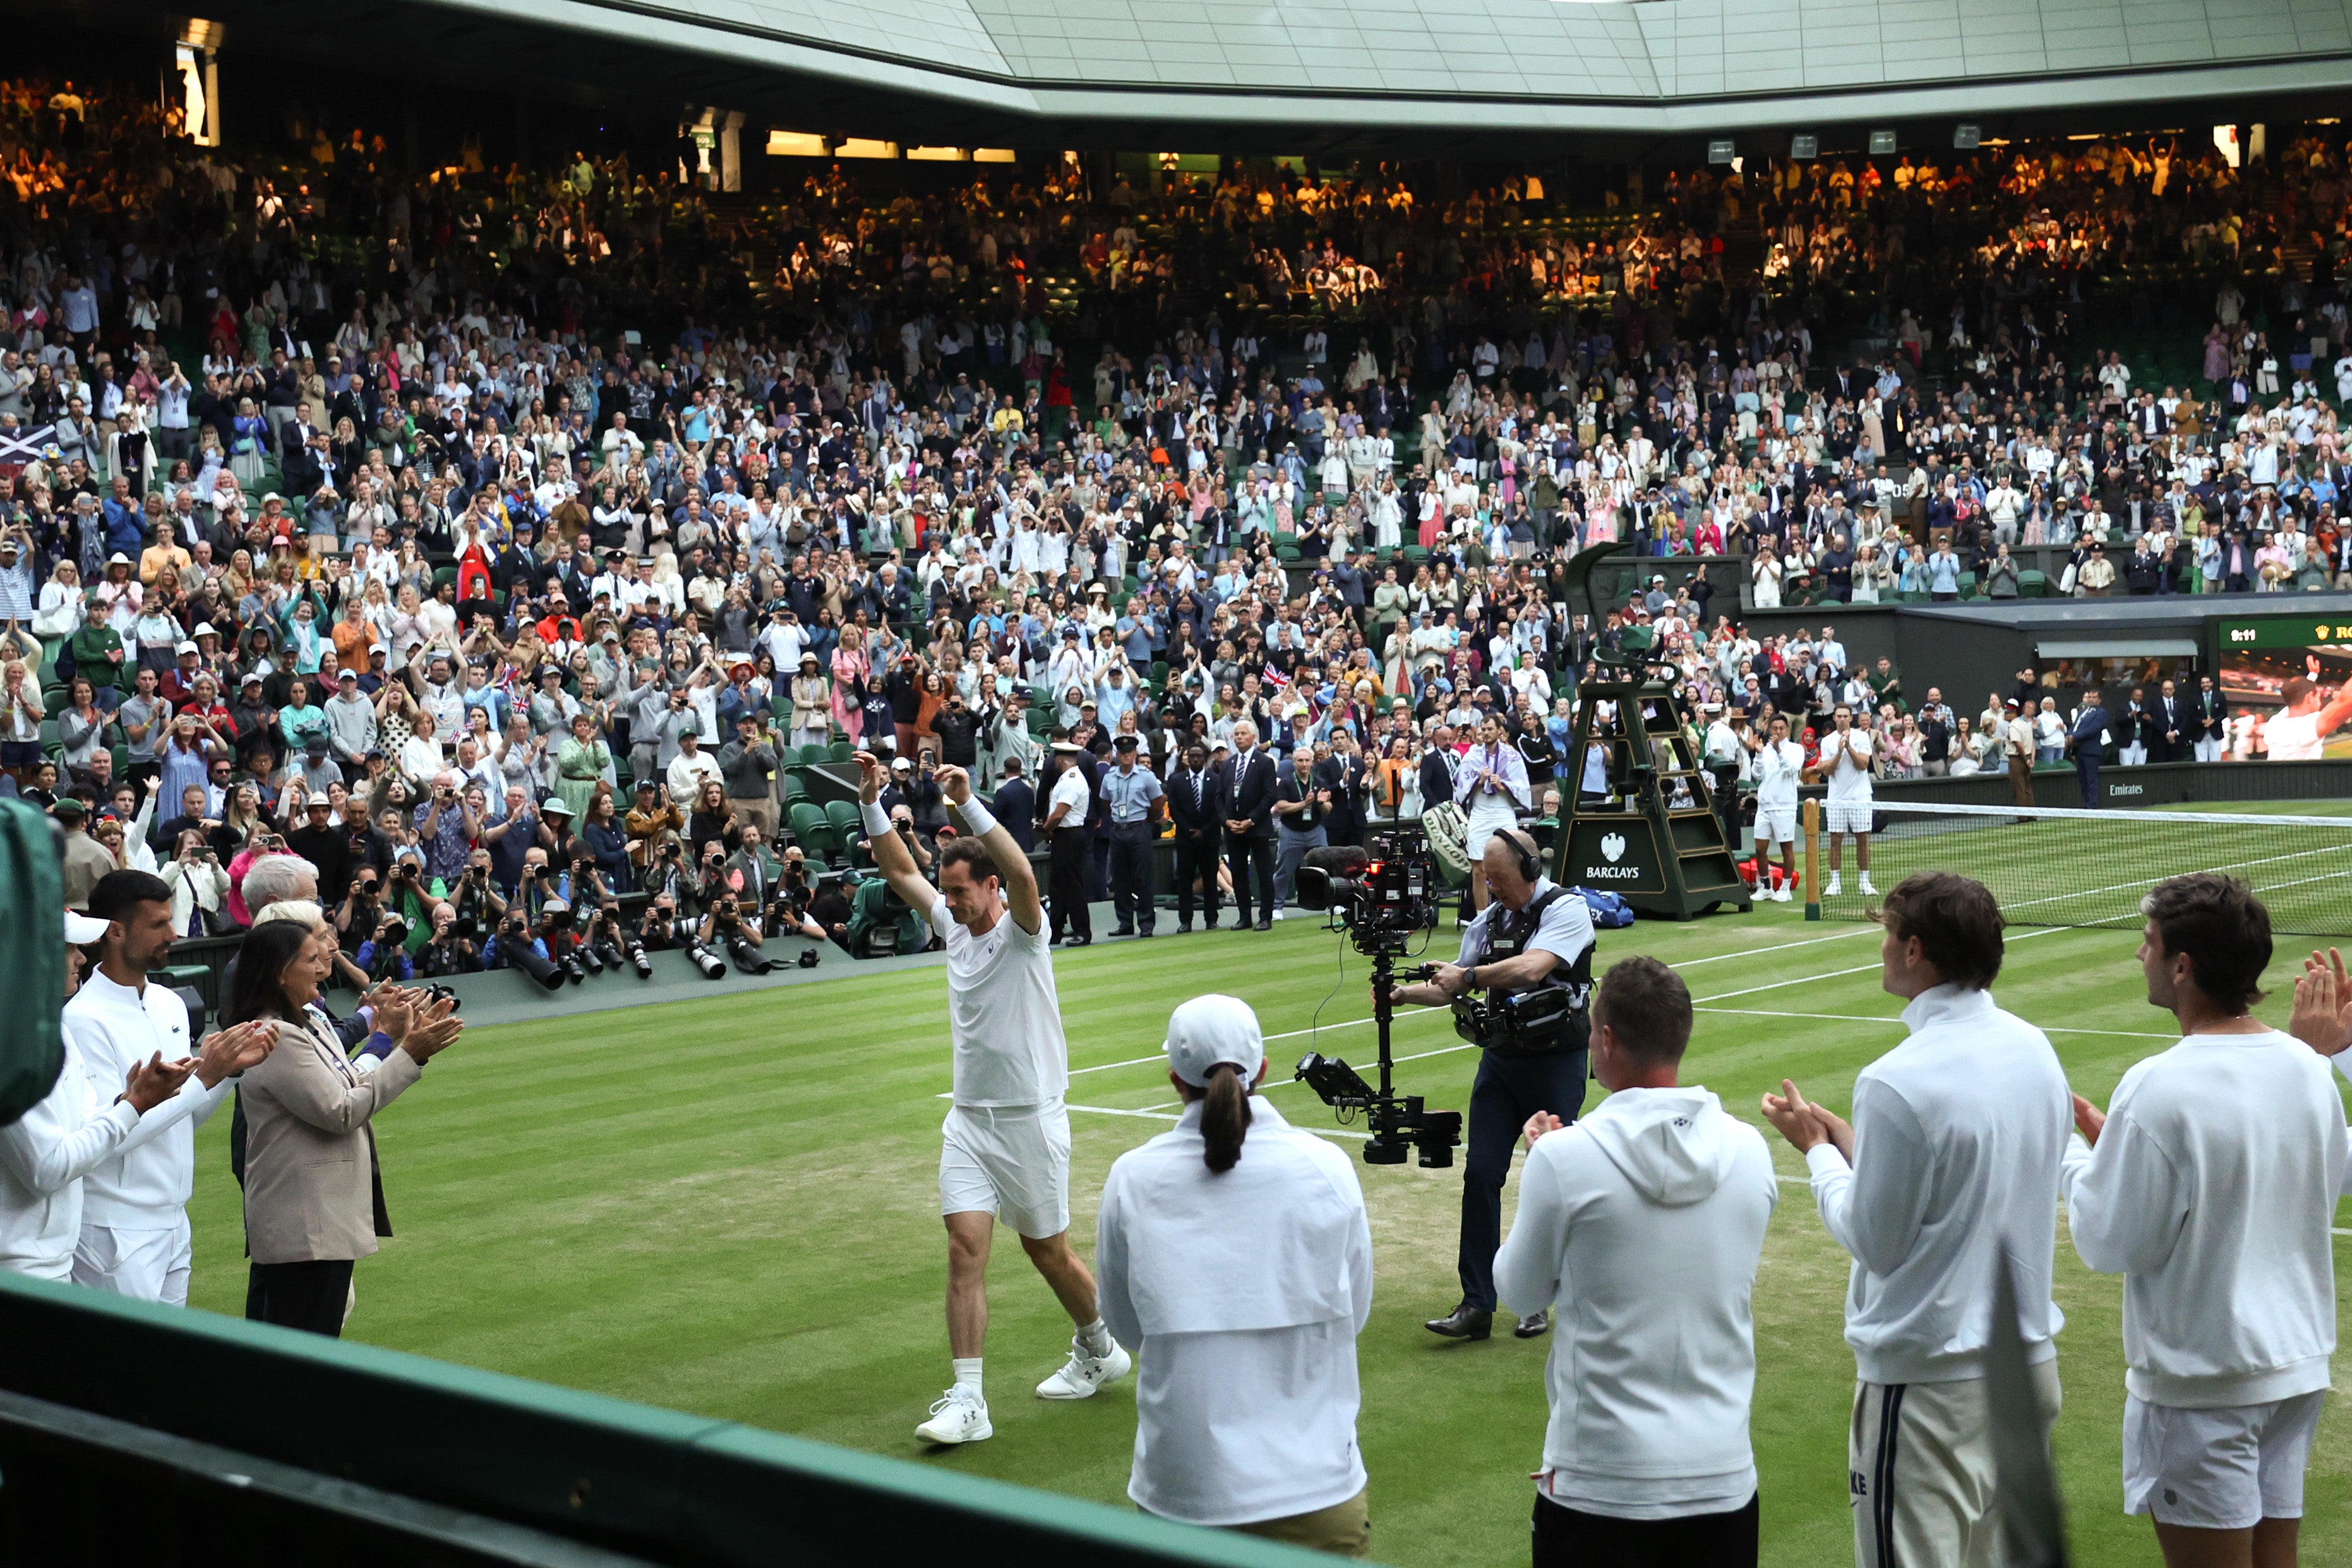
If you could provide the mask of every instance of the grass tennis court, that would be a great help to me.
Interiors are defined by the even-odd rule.
[[[1992,890],[2012,922],[2139,929],[2138,899],[2151,883],[2189,871],[2218,871],[2249,882],[2269,908],[2274,931],[2322,936],[2352,932],[2352,804],[2292,801],[2181,809],[2118,816],[1940,808],[1878,809],[1872,842],[1874,882],[1882,891],[1916,870],[1955,870],[1975,877]],[[1844,845],[1842,892],[1822,901],[1822,915],[1831,919],[1862,919],[1874,901],[1860,895],[1853,844]],[[2242,822],[2224,829],[2209,821],[2221,815],[2306,820]],[[1828,873],[1828,834],[1822,834],[1822,870]]]
[[[354,1338],[911,1458],[912,1427],[947,1383],[943,1233],[936,1213],[937,1132],[949,1080],[944,976],[930,970],[857,976],[803,987],[478,1031],[444,1057],[383,1121],[379,1140],[396,1239],[359,1269]],[[1405,1167],[1362,1171],[1379,1258],[1374,1316],[1360,1343],[1376,1557],[1421,1568],[1520,1563],[1545,1416],[1540,1365],[1549,1341],[1449,1344],[1419,1326],[1452,1306],[1459,1174]],[[1239,993],[1258,1009],[1282,1080],[1321,1007],[1325,1051],[1371,1061],[1365,964],[1317,925],[1294,918],[1273,930],[1099,945],[1056,960],[1073,1066],[1075,1239],[1090,1254],[1094,1201],[1111,1159],[1166,1124],[1148,1115],[1175,1100],[1157,1062],[1162,1025],[1175,1002],[1208,988]],[[1785,1074],[1843,1112],[1855,1071],[1902,1038],[1894,999],[1878,991],[1874,926],[1801,921],[1798,905],[1764,905],[1754,915],[1604,933],[1599,963],[1645,951],[1680,966],[1702,1008],[1685,1072],[1759,1125],[1756,1098]],[[1754,1418],[1768,1563],[1801,1568],[1849,1560],[1844,1438],[1853,1366],[1840,1334],[1846,1259],[1823,1234],[1804,1186],[1790,1181],[1774,1219],[1756,1299],[1760,1367]],[[1062,1359],[1068,1325],[1009,1237],[996,1249],[988,1373],[995,1439],[923,1460],[1122,1505],[1134,1424],[1131,1381],[1078,1406],[1042,1404],[1027,1391]],[[2148,1526],[2119,1513],[2120,1281],[2091,1275],[2074,1259],[2062,1224],[2058,1274],[2066,1406],[2055,1439],[2079,1562],[2100,1565],[2154,1562]],[[1997,992],[2004,1004],[2051,1030],[2075,1088],[2102,1103],[2128,1064],[2172,1040],[2171,1019],[2145,1006],[2128,932],[2021,928]],[[221,1116],[203,1134],[196,1203],[195,1305],[240,1312],[246,1276]],[[2352,1562],[2352,1420],[2330,1407],[2309,1476],[2305,1562]],[[1399,1021],[1400,1086],[1462,1108],[1475,1061],[1439,1013]],[[1270,1090],[1295,1123],[1331,1124],[1302,1084]],[[1780,1171],[1794,1177],[1802,1163],[1774,1138]],[[2261,1013],[2284,1022],[2283,988]]]

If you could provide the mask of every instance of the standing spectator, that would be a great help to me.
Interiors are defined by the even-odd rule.
[[[1118,1158],[1107,1177],[1098,1218],[1097,1262],[1103,1322],[1116,1341],[1139,1352],[1138,1429],[1129,1496],[1147,1512],[1360,1558],[1370,1552],[1368,1483],[1355,1429],[1360,1402],[1355,1342],[1369,1318],[1373,1281],[1369,1222],[1351,1160],[1327,1140],[1294,1130],[1255,1090],[1266,1070],[1263,1037],[1255,1013],[1238,998],[1211,994],[1176,1008],[1166,1033],[1171,1081],[1187,1108],[1175,1127]]]
[[[2149,1003],[2175,1014],[2181,1040],[2127,1070],[2104,1113],[2075,1097],[2076,1136],[2064,1159],[2063,1189],[2074,1246],[2091,1269],[2125,1275],[2124,1510],[2149,1516],[2166,1563],[2294,1564],[2305,1468],[2327,1388],[2336,1335],[2333,1217],[2346,1185],[2347,1149],[2343,1104],[2326,1063],[2352,1041],[2352,999],[2340,958],[2306,965],[2292,1020],[2302,1043],[2250,1016],[2273,948],[2267,910],[2243,883],[2215,873],[2192,873],[2162,882],[2145,896],[2140,960]]]
[[[2055,1419],[2060,1401],[2053,1338],[2061,1321],[2051,1298],[2059,1170],[2072,1111],[2063,1072],[2043,1032],[1998,1008],[1990,990],[2003,960],[2002,914],[1990,891],[1968,879],[1937,872],[1907,877],[1883,900],[1882,988],[1904,1000],[1909,1040],[1863,1070],[1854,1085],[1852,1124],[1804,1099],[1792,1082],[1763,1098],[1763,1113],[1806,1159],[1824,1228],[1853,1258],[1844,1334],[1856,1357],[1857,1383],[1849,1441],[1849,1470],[1862,1479],[1853,1511],[1857,1568],[1990,1561],[1995,1474],[1984,1369],[1995,1271],[2004,1253],[2016,1278],[2021,1334],[2044,1427]]]
[[[245,936],[223,1016],[230,1024],[266,1027],[276,1046],[247,1076],[241,1099],[247,1126],[243,1213],[250,1262],[247,1319],[339,1337],[352,1297],[352,1263],[377,1250],[377,1238],[390,1234],[371,1118],[419,1078],[425,1063],[460,1033],[454,998],[423,1005],[396,991],[374,1001],[365,1054],[379,1059],[371,1071],[361,1070],[316,1004],[331,966],[332,936],[295,921],[272,919],[257,926]]]
[[[1547,1367],[1550,1415],[1534,1510],[1535,1564],[1754,1563],[1760,1515],[1748,1422],[1756,1370],[1751,1294],[1779,1186],[1763,1136],[1725,1112],[1715,1093],[1678,1083],[1694,1016],[1687,987],[1663,963],[1640,956],[1619,960],[1605,976],[1593,1006],[1592,1071],[1610,1097],[1573,1127],[1540,1111],[1525,1126],[1528,1153],[1516,1222],[1494,1265],[1499,1298],[1528,1315],[1552,1309],[1558,1324]]]

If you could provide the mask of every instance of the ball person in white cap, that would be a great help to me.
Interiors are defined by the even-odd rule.
[[[1174,1129],[1122,1155],[1111,1168],[1099,1208],[1097,1260],[1102,1316],[1120,1343],[1139,1346],[1138,1427],[1129,1495],[1145,1511],[1189,1522],[1224,1527],[1360,1558],[1370,1551],[1367,1476],[1355,1437],[1360,1391],[1355,1342],[1370,1312],[1373,1264],[1366,1210],[1351,1161],[1337,1145],[1289,1126],[1270,1103],[1253,1094],[1265,1070],[1263,1036],[1252,1009],[1231,996],[1207,995],[1184,1002],[1172,1015],[1166,1040],[1171,1082],[1188,1105]]]

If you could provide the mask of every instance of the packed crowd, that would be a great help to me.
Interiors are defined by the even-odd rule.
[[[1332,793],[1335,839],[1429,803],[1433,760],[1492,737],[1524,757],[1532,816],[1570,750],[1576,686],[1596,652],[1643,650],[1680,666],[1697,756],[1714,723],[1789,713],[1801,737],[1851,704],[1887,771],[1989,763],[1993,716],[1914,716],[1891,667],[1855,668],[1833,632],[1749,637],[1695,558],[1742,560],[1756,607],[2018,591],[2013,546],[2073,544],[2062,592],[2288,587],[2352,573],[2352,536],[2338,528],[2336,402],[2352,380],[2343,304],[2290,272],[2259,306],[2224,282],[2197,387],[2154,388],[2071,337],[2081,280],[2219,224],[2239,262],[2305,244],[2330,274],[2347,205],[2337,151],[2304,141],[2258,175],[2170,148],[2096,147],[1954,166],[1791,164],[1743,181],[1695,171],[1596,226],[1536,227],[1537,183],[1426,200],[1391,171],[1351,183],[1237,177],[1148,193],[1064,165],[1043,183],[873,204],[835,171],[757,222],[625,159],[400,180],[377,140],[319,138],[303,167],[233,162],[165,140],[142,100],[20,81],[1,93],[0,607],[0,768],[35,798],[75,801],[115,861],[172,878],[182,931],[236,928],[250,857],[284,849],[313,861],[359,968],[440,972],[583,946],[724,940],[722,907],[751,934],[845,935],[841,894],[787,828],[804,748],[845,741],[904,763],[896,807],[926,837],[945,821],[920,758],[1023,781],[1043,816],[1060,769],[1101,770],[1129,732],[1161,777],[1247,724],[1286,762],[1303,745]],[[1874,355],[1831,353],[1808,328],[1856,302],[1722,287],[1725,238],[1750,215],[1784,248],[1863,245]],[[1571,546],[1622,538],[1665,568],[1596,622],[1568,602],[1560,560]],[[1043,276],[1066,264],[1087,287],[1076,316],[1045,308]],[[1962,250],[2008,231],[1998,267],[1956,295]],[[740,258],[773,240],[783,259],[762,308]],[[1955,300],[1942,334],[1895,308],[1901,298]],[[1231,301],[1192,298],[1199,276],[1236,279]],[[1087,382],[1059,339],[1101,349]]]

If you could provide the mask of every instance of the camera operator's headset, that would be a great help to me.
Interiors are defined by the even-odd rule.
[[[1516,851],[1517,869],[1522,876],[1532,887],[1544,875],[1540,851],[1530,834],[1515,826],[1496,830],[1495,836],[1503,838]]]

